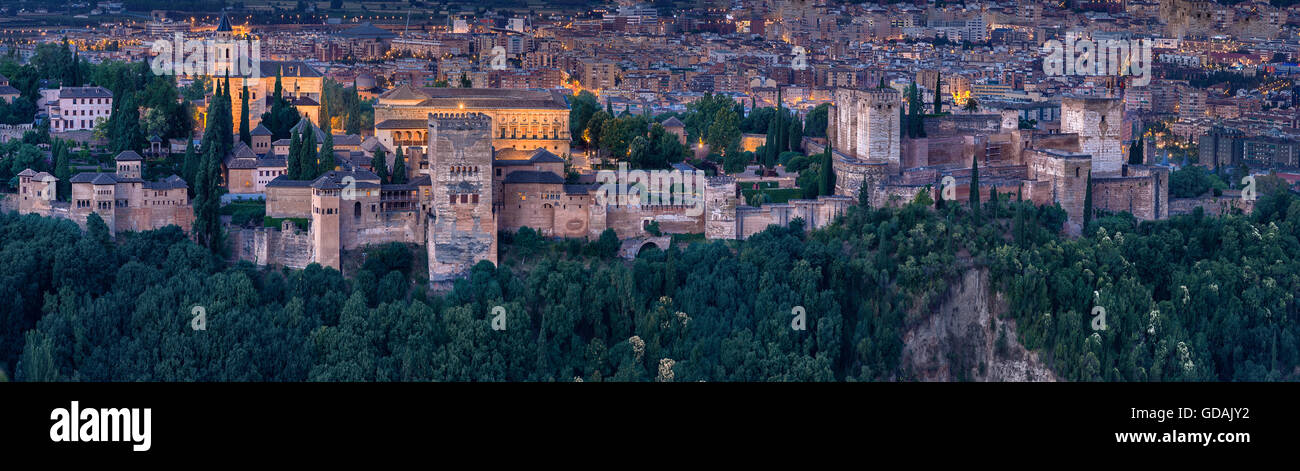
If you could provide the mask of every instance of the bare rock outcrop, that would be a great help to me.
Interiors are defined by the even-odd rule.
[[[1001,314],[1006,312],[1006,303],[1001,294],[990,289],[989,272],[984,269],[969,269],[949,287],[938,310],[924,317],[920,322],[905,333],[901,364],[903,380],[928,381],[1057,381],[1056,375],[1039,360],[1037,353],[1027,351],[1016,338],[1014,321],[1002,318]]]

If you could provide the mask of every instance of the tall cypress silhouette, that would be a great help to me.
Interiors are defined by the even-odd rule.
[[[977,157],[972,157],[972,170],[970,188],[970,197],[969,199],[974,219],[977,225],[981,220],[980,207],[980,191],[978,161]]]

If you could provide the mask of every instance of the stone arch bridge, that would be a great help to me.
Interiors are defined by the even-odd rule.
[[[622,241],[619,253],[620,257],[628,259],[635,259],[640,252],[649,247],[654,247],[663,250],[667,250],[671,243],[671,236],[666,235],[657,237],[649,236],[632,238]]]

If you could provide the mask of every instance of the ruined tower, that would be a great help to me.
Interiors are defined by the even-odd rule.
[[[493,158],[491,117],[478,113],[430,113],[428,117],[428,146],[429,176],[432,181],[432,202],[427,224],[429,277],[431,282],[446,281],[462,275],[478,262],[486,260],[497,264],[496,218],[491,181]]]
[[[706,237],[710,239],[737,239],[737,210],[738,203],[736,178],[728,176],[708,177],[703,192],[706,219],[705,228]]]
[[[1111,177],[1120,175],[1123,162],[1121,154],[1121,136],[1123,116],[1123,103],[1117,98],[1085,97],[1067,97],[1062,100],[1061,121],[1061,133],[1076,133],[1079,137],[1079,152],[1092,156],[1092,169],[1094,177]]]

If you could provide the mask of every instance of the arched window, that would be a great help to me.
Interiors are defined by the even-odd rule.
[[[361,212],[362,210],[360,202],[355,202],[354,205],[354,219],[359,219],[361,216]]]

